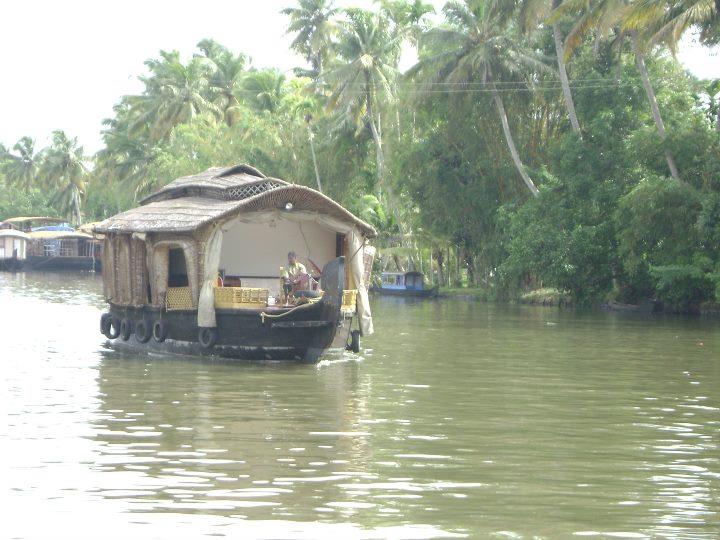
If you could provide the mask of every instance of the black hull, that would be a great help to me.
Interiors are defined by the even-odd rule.
[[[279,308],[215,309],[216,329],[200,328],[197,323],[198,316],[197,311],[171,311],[148,307],[134,307],[110,305],[109,313],[115,333],[122,333],[122,327],[126,329],[125,335],[114,339],[111,346],[142,348],[152,351],[252,360],[293,360],[305,362],[317,362],[325,351],[337,349],[343,350],[350,336],[352,317],[342,312],[342,292],[344,280],[344,257],[325,266],[323,288],[325,293],[320,301],[291,308]],[[212,345],[203,347],[200,343],[200,334],[212,329],[214,337]],[[163,327],[163,339],[157,340],[146,331],[155,325]],[[136,331],[140,321],[144,321],[145,331],[146,342],[141,344]]]
[[[24,264],[24,260],[15,259],[9,258],[11,259],[4,259],[0,260],[0,271],[19,271],[23,269]]]
[[[52,257],[28,256],[25,262],[25,269],[32,270],[100,270],[102,264],[98,258],[94,260],[90,257]]]
[[[347,350],[347,345],[349,341],[352,319],[348,318],[344,320],[337,329],[332,343],[327,348],[303,347],[303,342],[297,342],[289,346],[282,346],[262,344],[229,345],[225,344],[216,345],[211,351],[206,350],[196,341],[186,341],[169,339],[162,343],[158,343],[152,339],[144,344],[137,341],[135,335],[126,342],[119,338],[115,340],[107,340],[107,346],[121,352],[140,352],[167,355],[179,355],[185,357],[195,357],[215,361],[286,361],[306,363],[316,363],[324,355],[330,353],[340,353]]]
[[[370,292],[382,295],[399,297],[420,298],[428,298],[435,297],[439,294],[437,288],[421,290],[386,289],[374,286],[370,288]]]

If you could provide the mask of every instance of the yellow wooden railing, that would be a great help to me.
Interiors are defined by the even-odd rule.
[[[214,290],[216,308],[231,309],[266,307],[268,303],[269,289],[242,287],[219,287]],[[171,311],[194,310],[191,287],[168,287],[166,297],[166,310]],[[357,295],[357,289],[343,290],[342,301],[342,311],[354,311],[356,307]]]
[[[215,289],[215,307],[218,308],[232,309],[262,307],[266,307],[268,302],[269,293],[268,289],[243,287],[219,287]]]

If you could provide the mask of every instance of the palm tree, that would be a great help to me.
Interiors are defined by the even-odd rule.
[[[290,115],[296,118],[301,117],[306,125],[317,186],[319,191],[323,192],[314,142],[315,136],[312,127],[312,123],[316,115],[319,114],[319,102],[317,95],[308,93],[305,88],[296,85],[295,91],[288,94],[284,101],[284,108],[288,111]]]
[[[697,28],[700,32],[700,41],[708,45],[717,44],[720,39],[720,0],[637,0],[631,4],[624,18],[623,24],[625,28],[638,31],[652,42],[664,41],[671,49],[675,53],[680,40],[685,32],[691,28]]]
[[[360,9],[350,9],[346,11],[347,19],[340,25],[340,37],[337,46],[338,59],[322,79],[330,88],[329,106],[338,113],[342,121],[355,126],[357,134],[369,128],[375,147],[378,195],[384,189],[402,236],[405,236],[406,227],[392,188],[385,175],[385,161],[382,138],[381,106],[390,104],[394,101],[402,36],[393,33],[390,23],[385,16]]]
[[[284,87],[286,80],[285,76],[277,70],[271,69],[266,69],[262,70],[253,70],[248,73],[243,80],[242,85],[242,92],[245,99],[249,106],[255,110],[261,112],[265,111],[271,114],[275,113],[280,106],[284,93]]]
[[[84,161],[83,147],[78,145],[77,138],[68,138],[64,131],[59,130],[53,132],[51,145],[47,150],[41,171],[42,176],[47,179],[52,187],[56,190],[51,202],[59,206],[63,213],[74,218],[75,224],[79,226],[82,222],[81,207],[81,199],[85,192],[85,179],[87,172]]]
[[[412,45],[417,46],[419,38],[424,28],[424,22],[427,15],[436,13],[433,5],[420,0],[380,0],[380,8],[395,25],[400,31],[405,33]]]
[[[506,27],[510,14],[502,11],[502,5],[495,3],[489,4],[467,0],[463,2],[452,1],[446,4],[443,10],[449,24],[444,27],[433,28],[422,37],[421,46],[429,52],[408,73],[430,83],[449,83],[466,84],[479,80],[489,88],[501,123],[506,142],[515,166],[528,189],[535,197],[540,193],[525,169],[513,139],[502,97],[496,85],[496,80],[508,81],[526,78],[528,70],[535,71],[548,69],[537,53],[525,46],[518,36],[510,35]]]
[[[101,135],[106,146],[95,155],[96,170],[103,177],[113,183],[120,185],[125,189],[131,189],[136,199],[149,188],[146,181],[148,168],[158,155],[159,150],[143,137],[133,135],[129,126],[132,122],[131,111],[125,99],[114,107],[115,117],[102,122],[106,126]]]
[[[548,20],[554,23],[561,15],[568,14],[579,15],[575,24],[566,38],[565,56],[567,60],[590,32],[595,31],[597,37],[603,36],[616,29],[628,12],[628,0],[565,0],[553,13]],[[626,35],[631,43],[637,68],[650,106],[653,119],[663,146],[667,164],[673,179],[681,181],[679,173],[672,152],[665,146],[666,138],[666,131],[655,94],[650,80],[645,62],[644,52],[637,30],[629,29],[625,31],[621,29],[617,37],[621,41]]]
[[[240,89],[247,59],[244,54],[235,55],[225,47],[211,39],[206,39],[199,42],[197,46],[201,51],[203,57],[211,61],[215,69],[210,79],[210,89],[215,95],[213,101],[220,109],[227,125],[232,127],[237,121],[240,110],[239,101],[236,95]]]
[[[366,222],[372,225],[381,232],[387,230],[389,226],[389,221],[381,202],[375,195],[369,194],[357,196],[351,200],[349,206],[357,216]]]
[[[310,64],[312,68],[310,75],[316,81],[320,76],[329,59],[336,28],[333,18],[338,14],[339,9],[335,8],[332,0],[299,0],[298,7],[282,9],[282,13],[290,17],[290,22],[287,33],[298,33],[290,47],[303,55]]]
[[[367,127],[370,131],[376,148],[376,163],[378,184],[382,186],[385,181],[380,106],[395,99],[395,85],[398,73],[397,66],[400,50],[400,39],[392,35],[386,18],[363,10],[353,9],[347,11],[347,20],[342,24],[338,50],[339,61],[325,75],[324,80],[330,87],[329,106],[339,112],[343,118],[353,123],[359,132]]]
[[[36,181],[39,165],[41,161],[41,153],[35,153],[34,147],[35,143],[33,139],[27,136],[22,138],[13,146],[14,154],[3,148],[0,154],[0,160],[5,161],[2,168],[7,180],[9,184],[27,188],[32,187]]]
[[[145,85],[143,95],[127,97],[137,118],[132,128],[135,132],[147,130],[149,140],[155,142],[165,139],[176,125],[189,122],[198,115],[208,113],[218,118],[222,116],[221,109],[211,101],[210,79],[213,75],[213,64],[207,58],[195,56],[186,65],[181,62],[178,51],[160,51],[161,58],[148,60],[145,64],[150,69],[150,76],[140,78]]]
[[[565,104],[572,128],[582,138],[581,131],[567,74],[563,38],[559,25],[556,21],[552,26],[553,35],[559,75]],[[546,18],[551,11],[559,7],[561,0],[523,0],[521,6],[521,20],[526,30],[537,25],[539,21]]]

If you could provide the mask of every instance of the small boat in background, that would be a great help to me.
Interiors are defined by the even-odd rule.
[[[424,275],[420,272],[412,271],[406,272],[383,272],[381,276],[381,281],[380,286],[375,286],[371,287],[371,291],[379,294],[386,295],[412,297],[432,297],[437,296],[438,290],[437,286],[429,288],[425,288]]]

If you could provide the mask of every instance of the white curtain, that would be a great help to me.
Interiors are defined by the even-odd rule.
[[[352,229],[348,234],[348,242],[350,249],[349,260],[346,260],[346,268],[350,271],[356,286],[358,292],[357,305],[357,312],[361,331],[363,335],[370,335],[374,333],[373,324],[370,308],[367,286],[364,282],[364,240],[361,238],[356,229]]]
[[[198,327],[205,327],[213,328],[217,327],[215,313],[215,302],[214,291],[218,275],[218,268],[221,254],[223,234],[223,230],[221,226],[216,226],[205,246],[203,272],[199,297],[198,308]]]

